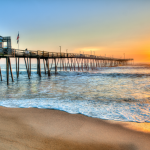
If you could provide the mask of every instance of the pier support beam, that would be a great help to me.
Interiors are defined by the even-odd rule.
[[[10,58],[9,57],[6,57],[6,79],[7,79],[7,85],[9,85],[9,67],[10,67],[10,73],[11,73],[12,83],[14,80],[13,80],[13,73],[12,73],[11,62],[10,62]],[[1,80],[2,80],[2,76],[1,76]],[[1,72],[1,71],[0,72]],[[1,74],[1,73],[0,73]]]
[[[39,72],[39,68],[38,61],[38,57],[37,59],[37,75]]]
[[[41,67],[40,62],[40,58],[38,58],[38,62],[39,68],[38,66],[39,70],[39,75],[41,78]]]
[[[6,57],[6,73],[7,85],[9,85],[9,59],[10,58]]]
[[[29,66],[28,59],[27,57],[27,61],[26,63],[26,58],[24,57],[25,64],[28,76],[29,80],[30,79],[29,70]]]
[[[31,75],[31,58],[29,58],[30,62],[30,77]]]
[[[40,58],[41,57],[37,58],[37,73],[41,78],[41,67],[40,62]]]
[[[18,60],[18,65],[17,62],[17,56],[16,59],[16,75],[18,79],[19,75],[19,57]]]
[[[50,72],[49,65],[49,59],[46,59],[46,64],[48,71],[48,76],[50,76]]]
[[[64,59],[62,58],[63,70],[64,72]]]
[[[45,63],[45,59],[43,59],[44,69],[46,75],[46,70]]]
[[[24,58],[25,64],[27,71],[28,77],[30,80],[31,72],[31,58],[27,58],[27,62],[26,63],[26,58]]]
[[[56,58],[54,58],[55,66],[55,74],[57,74],[57,67],[56,62]]]
[[[18,59],[18,64],[17,75],[17,79],[19,76],[19,57]]]
[[[60,72],[61,70],[61,55],[60,57]]]
[[[2,77],[1,68],[0,66],[0,74],[1,80],[2,82]]]
[[[11,74],[12,82],[14,82],[12,70],[10,58],[8,58],[10,69]]]

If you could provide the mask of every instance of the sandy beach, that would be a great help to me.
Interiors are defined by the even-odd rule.
[[[81,150],[96,150],[94,149],[103,150],[150,150],[150,134],[147,129],[147,133],[140,130],[139,131],[131,130],[130,127],[137,130],[139,125],[139,129],[142,129],[142,124],[136,125],[139,123],[127,123],[112,121],[103,120],[89,117],[79,114],[68,114],[68,113],[56,110],[41,109],[33,108],[10,108],[0,107],[0,149],[3,150],[57,150]],[[146,125],[149,127],[149,124]]]

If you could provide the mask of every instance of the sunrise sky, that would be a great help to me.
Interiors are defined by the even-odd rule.
[[[29,0],[23,1],[15,0],[13,1],[8,0],[0,1],[0,10],[1,14],[0,21],[0,36],[11,36],[12,40],[12,48],[18,48],[16,39],[19,30],[20,37],[19,48],[22,49],[28,48],[30,50],[43,50],[53,52],[59,52],[59,46],[63,47],[62,48],[62,52],[66,52],[67,48],[69,53],[84,53],[91,54],[91,51],[95,52],[95,55],[103,55],[116,57],[123,58],[125,53],[125,58],[134,58],[135,62],[150,62],[150,0],[73,0]]]

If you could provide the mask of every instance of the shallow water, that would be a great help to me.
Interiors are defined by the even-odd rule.
[[[7,86],[6,80],[6,76],[5,65],[1,65],[3,77],[3,82],[0,81],[0,106],[10,107],[14,107],[27,108],[31,107],[62,110],[73,114],[80,113],[92,117],[106,119],[123,121],[146,122],[150,122],[150,67],[149,65],[110,67],[100,68],[94,71],[86,71],[82,72],[76,71],[58,71],[57,75],[54,74],[54,70],[52,70],[50,78],[49,76],[44,74],[44,70],[42,65],[42,76],[41,78],[37,75],[36,70],[36,64],[32,64],[32,72],[30,81],[28,78],[26,69],[24,64],[20,65],[20,70],[19,79],[16,78],[16,74],[15,65],[12,65],[12,67],[14,78],[14,82],[11,82],[11,77],[9,86]]]

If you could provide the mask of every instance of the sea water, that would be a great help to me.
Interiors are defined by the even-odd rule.
[[[13,75],[14,77],[14,82],[11,81],[11,76],[9,79],[9,84],[7,87],[6,74],[6,64],[1,64],[2,73],[3,81],[0,81],[0,106],[16,108],[30,108],[55,109],[65,111],[69,113],[76,114],[80,113],[92,117],[104,119],[124,121],[143,122],[150,122],[150,66],[148,65],[121,66],[117,67],[107,67],[97,68],[96,70],[82,71],[65,71],[59,70],[56,76],[52,67],[50,78],[47,74],[45,75],[43,64],[42,66],[41,73],[42,77],[40,78],[37,73],[37,65],[32,63],[32,67],[31,78],[29,81],[25,65],[26,64],[20,64],[19,77],[17,80],[16,73],[15,64],[12,64]]]

